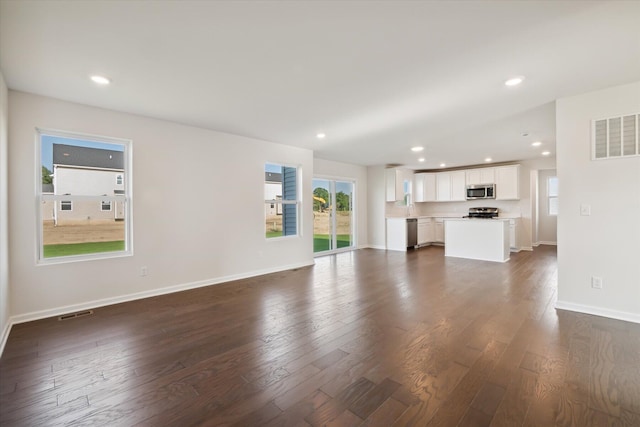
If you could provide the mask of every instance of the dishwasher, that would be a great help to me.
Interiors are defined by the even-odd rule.
[[[407,247],[414,247],[417,245],[418,223],[417,218],[407,218]]]

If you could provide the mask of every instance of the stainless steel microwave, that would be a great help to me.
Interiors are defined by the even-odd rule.
[[[468,185],[466,188],[466,200],[487,199],[495,199],[495,184],[481,184],[477,185]]]

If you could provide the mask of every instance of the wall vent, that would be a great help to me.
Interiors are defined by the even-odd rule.
[[[640,139],[639,135],[640,121],[640,114],[632,114],[616,117],[594,120],[592,123],[592,160],[609,159],[640,155]]]
[[[76,318],[88,316],[93,314],[93,310],[83,310],[85,311],[80,311],[78,312],[65,314],[58,317],[59,322],[60,321],[67,320]]]

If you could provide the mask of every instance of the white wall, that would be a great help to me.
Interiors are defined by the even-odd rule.
[[[591,120],[640,112],[640,81],[630,84],[558,100],[556,106],[557,134],[557,169],[559,181],[558,254],[558,308],[562,308],[640,322],[640,180],[640,157],[593,161],[590,156]],[[603,277],[603,289],[592,289],[591,276]],[[591,205],[591,216],[580,216],[580,204]]]
[[[549,169],[547,170],[540,170],[538,174],[539,203],[538,218],[538,225],[537,229],[538,235],[537,243],[548,244],[555,244],[557,241],[557,216],[548,215],[548,181],[549,177],[556,176],[557,173],[555,169]]]
[[[368,241],[370,247],[382,249],[386,249],[386,239],[385,208],[386,198],[385,191],[386,187],[385,174],[385,166],[369,166],[367,169],[367,179],[368,183],[367,192],[368,232]]]
[[[9,279],[9,261],[8,256],[9,252],[8,239],[8,148],[7,140],[8,128],[8,91],[2,74],[0,71],[0,354],[1,354],[7,339],[10,327],[9,318],[11,314]]]
[[[134,297],[140,297],[195,286],[313,263],[312,226],[312,211],[309,207],[313,172],[313,151],[188,126],[90,107],[18,92],[9,91],[9,114],[12,122],[9,131],[9,161],[12,166],[9,172],[9,213],[11,234],[9,238],[11,297],[14,320],[21,321]],[[133,256],[53,265],[36,265],[35,158],[35,127],[129,139],[133,140]],[[265,240],[264,162],[300,165],[303,182],[302,190],[301,237]],[[138,275],[142,266],[148,267],[148,277]]]
[[[356,227],[356,246],[360,248],[368,246],[367,225],[367,167],[356,165],[316,158],[314,160],[314,177],[355,181],[355,193],[354,197],[355,201]]]

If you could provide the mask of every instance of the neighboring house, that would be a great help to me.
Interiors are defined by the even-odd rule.
[[[266,200],[277,200],[282,199],[282,173],[265,172],[265,196]],[[282,204],[278,203],[272,203],[266,205],[266,216],[278,215],[282,215]]]
[[[106,196],[111,197],[124,195],[124,153],[120,151],[83,147],[60,144],[53,144],[53,186],[52,191],[54,195],[87,196]],[[67,200],[56,200],[51,208],[45,207],[44,220],[53,220],[56,225],[67,223],[105,222],[124,219],[124,202],[107,199],[99,201],[74,199]],[[49,189],[43,183],[43,193]]]

